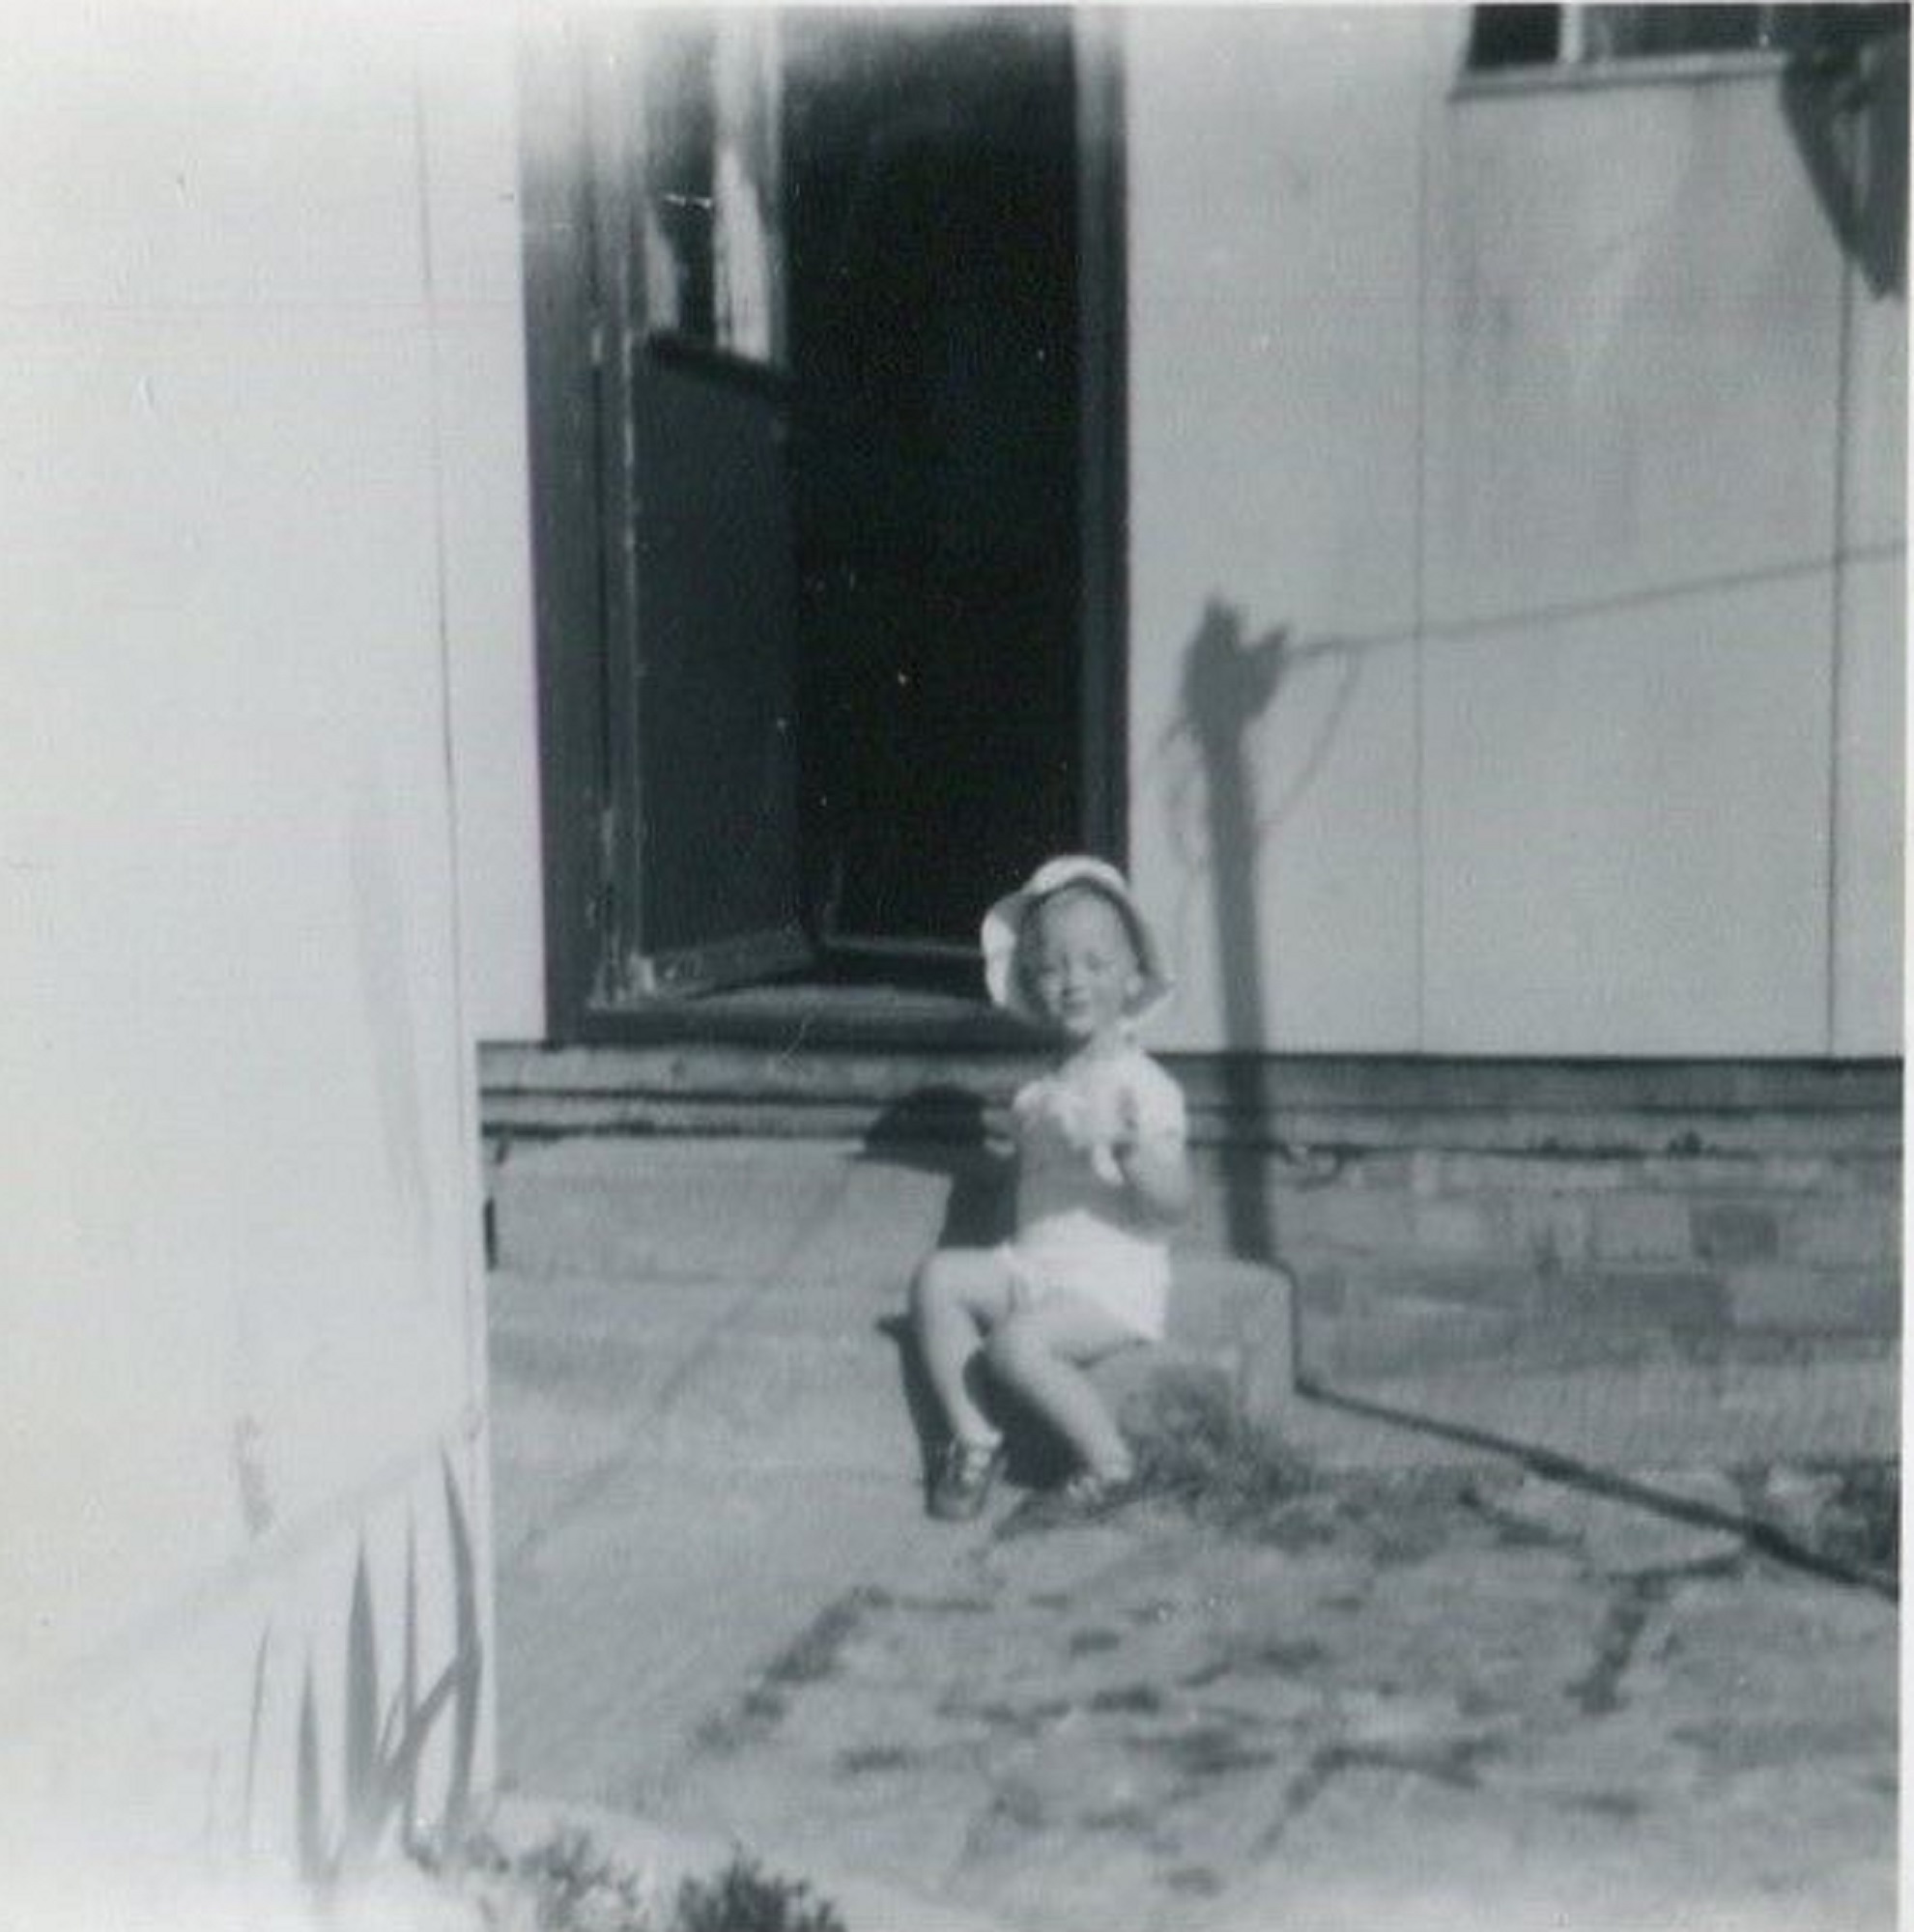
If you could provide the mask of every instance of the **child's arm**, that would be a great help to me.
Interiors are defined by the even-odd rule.
[[[1140,1121],[1136,1095],[1126,1091],[1120,1105],[1119,1132],[1112,1149],[1118,1171],[1146,1217],[1165,1225],[1180,1222],[1189,1210],[1192,1186],[1184,1135],[1179,1131],[1145,1131]]]

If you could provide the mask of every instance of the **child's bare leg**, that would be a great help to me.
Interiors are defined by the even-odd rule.
[[[1093,1304],[1073,1296],[1055,1296],[1012,1317],[992,1333],[986,1350],[992,1370],[1064,1436],[1090,1471],[1112,1481],[1130,1475],[1133,1462],[1128,1444],[1084,1371],[1092,1363],[1137,1341],[1135,1334]]]
[[[1001,1434],[972,1397],[964,1373],[980,1343],[983,1330],[1006,1319],[1012,1306],[1013,1279],[1001,1260],[990,1250],[952,1248],[935,1251],[920,1267],[911,1285],[911,1315],[925,1370],[956,1437],[973,1444],[996,1443]]]

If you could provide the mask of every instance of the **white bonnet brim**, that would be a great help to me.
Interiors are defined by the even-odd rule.
[[[1124,916],[1137,953],[1141,986],[1125,1010],[1130,1021],[1141,1019],[1167,1000],[1174,985],[1152,927],[1140,910],[1123,874],[1106,861],[1088,855],[1064,855],[1042,864],[1023,886],[997,900],[985,915],[981,933],[987,991],[994,1004],[1033,1023],[1042,1023],[1043,1015],[1030,1004],[1016,970],[1017,948],[1025,921],[1038,903],[1071,885],[1086,885],[1109,897]]]

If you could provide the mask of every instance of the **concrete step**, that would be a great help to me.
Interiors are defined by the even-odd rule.
[[[1197,1142],[1270,1151],[1313,1148],[1336,1159],[1356,1150],[1671,1152],[1843,1151],[1899,1157],[1901,1072],[1896,1064],[1469,1061],[1417,1056],[1250,1056],[1209,1053],[1163,1056],[1185,1088]],[[659,1002],[626,1021],[630,1043],[552,1048],[497,1042],[480,1049],[481,1108],[487,1138],[531,1141],[577,1133],[882,1136],[901,1123],[960,1139],[1043,1063],[1041,1041],[978,1002],[902,999],[889,1018],[821,988],[808,994],[769,989],[718,1001]]]
[[[580,1471],[643,1443],[653,1461],[685,1464],[806,1464],[877,1474],[910,1465],[934,1450],[939,1425],[908,1340],[901,1296],[890,1276],[849,1275],[755,1284],[504,1273],[491,1279],[491,1373],[519,1404],[524,1458]],[[1239,1414],[1270,1420],[1281,1413],[1295,1383],[1291,1285],[1279,1270],[1210,1256],[1188,1260],[1178,1271],[1165,1344],[1114,1357],[1097,1373],[1118,1409],[1147,1399],[1159,1377],[1199,1378]]]
[[[902,1306],[910,1275],[937,1245],[990,1245],[1007,1234],[1011,1198],[1003,1158],[986,1146],[920,1139],[914,1134],[880,1142],[580,1138],[515,1146],[491,1171],[495,1260],[515,1277],[575,1276],[718,1290],[778,1285],[851,1293],[865,1326]],[[1541,1262],[1526,1257],[1418,1251],[1412,1242],[1326,1244],[1300,1237],[1281,1252],[1295,1283],[1293,1350],[1311,1375],[1336,1377],[1486,1364],[1509,1371],[1823,1345],[1840,1351],[1893,1346],[1900,1334],[1899,1271],[1878,1262],[1808,1265],[1757,1256],[1676,1261]],[[1179,1269],[1210,1267],[1227,1257],[1219,1175],[1199,1163],[1199,1207],[1178,1247]]]

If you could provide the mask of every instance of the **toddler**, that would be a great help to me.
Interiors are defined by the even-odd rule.
[[[1123,1498],[1134,1475],[1129,1448],[1084,1370],[1110,1352],[1163,1336],[1169,1277],[1168,1230],[1186,1210],[1189,1193],[1184,1099],[1176,1082],[1133,1043],[1133,1025],[1170,990],[1157,946],[1120,871],[1099,859],[1057,857],[990,909],[982,925],[986,982],[994,1003],[1046,1029],[1057,1044],[1055,1065],[1016,1093],[1013,1110],[1018,1168],[1015,1235],[996,1249],[940,1248],[921,1267],[912,1285],[912,1319],[926,1370],[952,1432],[930,1485],[929,1511],[940,1519],[972,1519],[982,1510],[1004,1463],[1003,1436],[970,1392],[969,1370],[980,1348],[999,1384],[1053,1427],[1079,1460],[1059,1499],[1066,1514],[1098,1515]]]

